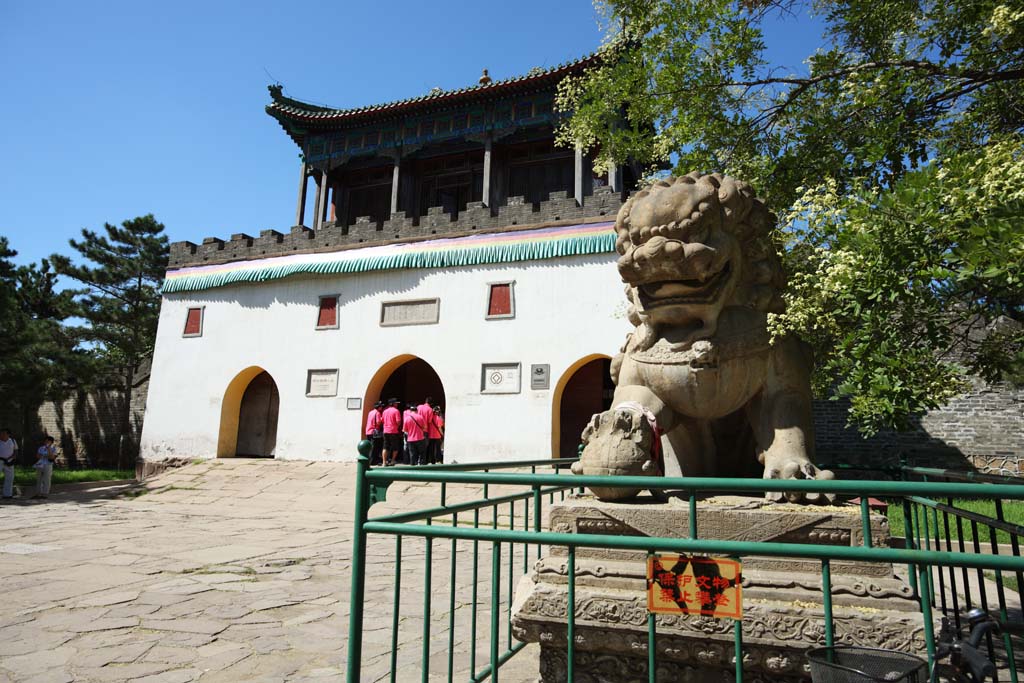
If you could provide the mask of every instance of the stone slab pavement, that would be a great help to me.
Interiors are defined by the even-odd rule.
[[[133,681],[139,683],[343,681],[347,652],[355,465],[247,459],[226,459],[185,466],[133,487],[112,484],[54,492],[46,502],[21,498],[0,508],[0,683],[48,683]],[[398,600],[399,645],[395,652],[397,681],[420,680],[423,651],[430,653],[429,681],[447,681],[449,650],[454,680],[469,680],[472,663],[478,669],[489,661],[491,544],[478,544],[476,594],[472,582],[473,543],[457,543],[455,591],[451,591],[452,542],[437,540],[430,545],[432,581],[426,586],[426,541],[405,537],[402,544],[402,585]],[[371,537],[369,543],[362,681],[390,680],[396,544],[394,537]],[[511,558],[505,545],[500,581],[499,628],[502,651],[512,640],[508,624],[509,594],[537,550],[518,547]],[[373,515],[437,505],[438,486],[395,483]],[[531,645],[500,669],[501,681],[536,681],[538,656]],[[481,498],[479,486],[449,486],[448,502]],[[485,510],[480,523],[509,525],[508,505],[494,517]],[[522,503],[514,510],[517,527],[527,523]],[[455,627],[449,630],[449,604],[455,602]]]

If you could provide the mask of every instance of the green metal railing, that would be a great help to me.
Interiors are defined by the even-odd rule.
[[[347,681],[362,681],[368,538],[394,537],[393,578],[383,587],[393,589],[388,680],[411,680],[399,656],[404,605],[403,569],[404,538],[423,542],[424,566],[416,581],[423,586],[422,625],[414,638],[422,639],[418,665],[407,664],[425,682],[438,673],[448,680],[499,681],[501,667],[526,645],[513,639],[511,612],[516,578],[529,572],[529,558],[541,558],[542,546],[564,546],[567,556],[567,664],[570,682],[576,660],[576,549],[603,548],[730,557],[811,558],[822,565],[823,646],[836,643],[833,621],[831,562],[844,561],[905,565],[922,613],[927,657],[933,670],[936,662],[936,638],[933,626],[933,609],[949,616],[960,609],[955,597],[947,602],[947,595],[969,587],[968,572],[974,570],[984,592],[984,572],[995,572],[1002,621],[1009,619],[1002,583],[1003,572],[1020,576],[1024,568],[1015,539],[1011,555],[998,553],[995,530],[1006,532],[1012,525],[989,519],[968,521],[993,530],[991,553],[981,553],[976,529],[973,548],[964,545],[964,534],[959,534],[959,548],[953,547],[949,519],[962,520],[950,501],[977,499],[996,501],[1024,500],[1024,484],[938,480],[938,472],[928,472],[929,481],[845,481],[567,476],[561,473],[572,460],[543,460],[516,463],[369,468],[364,441],[357,469]],[[858,547],[769,542],[743,542],[699,537],[697,502],[702,495],[724,493],[762,496],[767,492],[820,493],[859,498],[864,541]],[[545,505],[587,485],[648,489],[652,486],[688,497],[690,513],[687,538],[564,533],[541,530]],[[444,663],[432,662],[432,637],[437,611],[433,551],[437,542],[448,551],[447,650]],[[871,535],[869,498],[883,499],[902,509],[906,522],[905,548],[878,547]],[[423,484],[422,490],[436,490],[439,504],[369,517],[370,504],[387,501],[388,488],[398,482]],[[454,662],[456,626],[467,630],[469,647],[468,668],[458,673]],[[649,680],[653,682],[657,663],[657,618],[649,614],[647,650]],[[743,681],[743,624],[737,619],[733,626],[736,681]],[[456,596],[460,578],[468,575],[469,617],[457,624]],[[1009,664],[1010,680],[1017,681],[1011,637],[1004,635],[1002,647]],[[481,566],[481,544],[490,544],[490,567]],[[478,659],[477,640],[486,642],[486,661]],[[469,571],[458,566],[460,548],[468,557]],[[450,499],[455,488],[471,499],[458,501]],[[941,512],[946,523],[942,534],[936,520]],[[484,610],[488,615],[486,627],[479,622]],[[996,656],[998,650],[990,643],[989,655]],[[961,582],[948,579],[959,572]],[[980,604],[989,608],[983,592]],[[492,471],[513,468],[531,471]],[[537,472],[550,467],[552,474]]]

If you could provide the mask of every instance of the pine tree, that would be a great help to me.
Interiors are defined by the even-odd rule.
[[[0,237],[0,326],[3,330],[0,340],[0,392],[9,410],[17,414],[23,432],[32,424],[37,410],[44,401],[61,398],[75,381],[88,374],[88,355],[78,345],[78,329],[63,323],[75,310],[72,291],[57,291],[57,274],[45,258],[39,265],[17,266],[11,261],[17,252],[10,249],[6,238]]]
[[[66,256],[54,255],[52,260],[58,272],[83,284],[85,288],[76,293],[77,314],[87,322],[82,337],[92,343],[100,369],[118,377],[123,393],[120,421],[121,437],[118,452],[118,468],[124,468],[127,448],[126,440],[131,432],[131,396],[134,378],[142,362],[152,351],[155,340],[160,301],[160,290],[167,264],[169,248],[163,225],[151,214],[124,221],[120,227],[105,223],[102,234],[83,228],[81,241],[70,239],[70,244],[84,260],[84,264],[74,264]]]

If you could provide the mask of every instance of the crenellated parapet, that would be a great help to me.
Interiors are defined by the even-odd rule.
[[[265,258],[293,253],[325,252],[387,242],[448,236],[552,223],[607,217],[612,221],[622,204],[621,195],[607,187],[598,187],[580,205],[564,191],[552,192],[547,200],[536,203],[526,202],[523,197],[508,197],[506,204],[493,211],[481,202],[469,202],[454,220],[440,207],[429,207],[427,214],[416,219],[404,212],[394,214],[380,225],[366,217],[360,217],[347,227],[335,222],[326,222],[317,232],[305,226],[294,226],[286,233],[263,229],[256,238],[244,233],[232,234],[229,240],[212,237],[205,238],[201,244],[184,241],[170,244],[169,269],[199,265]]]

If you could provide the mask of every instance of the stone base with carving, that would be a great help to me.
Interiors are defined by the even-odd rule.
[[[576,683],[647,682],[647,632],[646,555],[641,552],[579,548],[576,553]],[[825,644],[820,562],[754,557],[742,559],[744,681],[810,681],[805,651]],[[924,649],[923,623],[911,587],[895,576],[891,566],[831,562],[835,643],[921,653]],[[699,501],[698,530],[701,536],[725,540],[793,542],[850,546],[862,543],[858,506],[768,505],[757,499],[722,496]],[[513,629],[518,640],[540,643],[540,682],[566,682],[567,560],[565,548],[553,548],[518,585],[513,608]],[[691,615],[657,614],[657,681],[735,681],[733,620]],[[587,496],[553,506],[549,526],[553,532],[685,537],[689,526],[687,502],[675,499],[664,505],[642,498],[627,504],[602,502]],[[887,519],[879,515],[871,515],[872,539],[876,546],[888,545]]]

